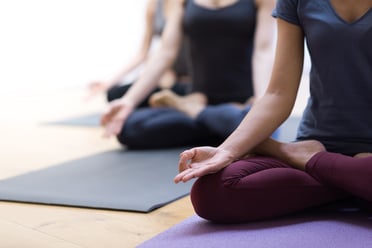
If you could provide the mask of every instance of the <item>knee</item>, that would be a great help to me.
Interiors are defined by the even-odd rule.
[[[117,139],[120,144],[128,148],[133,149],[145,149],[147,148],[143,141],[147,140],[143,137],[143,133],[138,126],[134,126],[129,123],[128,123],[126,124],[125,124],[121,131],[119,135],[117,135]]]
[[[214,214],[211,212],[216,212],[216,208],[221,204],[217,202],[219,197],[215,197],[216,193],[213,189],[213,187],[209,187],[212,175],[210,176],[205,176],[200,178],[193,184],[190,195],[191,200],[195,213],[199,216],[207,220],[214,221],[215,219]],[[212,192],[211,193],[210,188],[212,188]]]
[[[269,186],[259,181],[254,175],[261,170],[255,163],[250,163],[242,161],[237,161],[217,173],[204,176],[195,181],[190,194],[192,203],[196,214],[203,218],[214,222],[223,223],[238,223],[256,220],[265,218],[271,215],[270,208],[265,208],[266,200],[262,196],[271,191]]]
[[[133,113],[127,120],[120,133],[117,137],[118,142],[126,147],[130,149],[143,149],[166,148],[170,146],[164,141],[165,137],[162,137],[164,132],[157,132],[157,129],[152,126],[148,124],[148,120],[152,117],[146,118],[140,113],[142,111],[136,111],[136,113]]]
[[[223,223],[240,222],[242,221],[241,211],[237,209],[239,209],[239,203],[236,202],[233,183],[229,180],[224,180],[222,173],[216,173],[199,178],[194,184],[191,190],[190,196],[193,207],[197,215],[207,220],[219,223]]]

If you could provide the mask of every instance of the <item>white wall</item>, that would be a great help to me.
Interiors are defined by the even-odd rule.
[[[108,79],[118,71],[130,58],[137,50],[143,33],[145,8],[146,0],[0,0],[0,85],[3,92],[8,90],[25,91],[39,90],[43,88],[60,88],[85,87],[90,80]],[[308,96],[308,85],[306,79],[300,90],[295,110],[296,114],[300,114]],[[308,67],[304,70],[308,73]]]
[[[107,79],[123,65],[137,49],[142,36],[144,22],[145,4],[146,0],[0,0],[0,84],[3,89],[23,89],[27,90],[48,87],[76,87],[85,86],[90,80],[99,79]]]

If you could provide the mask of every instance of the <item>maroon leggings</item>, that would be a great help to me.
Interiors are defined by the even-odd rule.
[[[372,202],[372,157],[362,158],[354,158],[349,156],[327,152],[320,152],[311,158],[306,167],[306,171],[297,170],[276,159],[267,157],[255,157],[237,161],[217,173],[199,178],[194,184],[191,191],[191,200],[197,214],[205,219],[217,222],[232,223],[244,222],[263,219],[285,215],[335,201],[347,197],[354,196]]]

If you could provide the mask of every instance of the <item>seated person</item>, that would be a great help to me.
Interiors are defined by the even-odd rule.
[[[172,10],[163,33],[160,48],[154,55],[150,57],[141,76],[126,93],[123,97],[111,102],[107,111],[101,118],[101,122],[105,129],[105,137],[117,136],[119,142],[128,148],[135,149],[146,149],[196,145],[197,144],[214,144],[224,138],[213,130],[209,125],[214,117],[209,115],[207,111],[202,111],[195,119],[172,107],[156,107],[138,108],[138,106],[158,85],[159,80],[163,73],[171,67],[179,51],[182,41],[186,39],[190,50],[191,80],[190,94],[200,93],[206,97],[208,105],[215,105],[232,102],[237,103],[244,103],[253,96],[261,94],[256,92],[267,80],[272,63],[273,34],[275,30],[275,26],[270,14],[275,4],[275,0],[256,0],[252,1],[234,0],[173,0]]]

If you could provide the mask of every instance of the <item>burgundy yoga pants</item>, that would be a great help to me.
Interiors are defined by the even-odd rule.
[[[354,196],[372,202],[372,157],[362,158],[354,158],[349,156],[327,152],[320,152],[312,157],[306,166],[306,171],[295,169],[277,159],[266,157],[254,157],[237,161],[217,173],[199,178],[194,184],[191,191],[191,199],[195,210],[198,215],[208,220],[226,223],[237,223],[270,218],[284,215],[332,202],[339,199]]]

